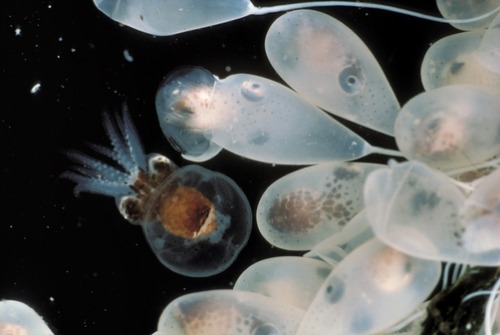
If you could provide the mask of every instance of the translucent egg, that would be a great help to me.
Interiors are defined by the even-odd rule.
[[[32,308],[21,302],[13,300],[2,300],[0,303],[0,335],[52,335],[54,334],[48,327],[43,320]]]
[[[295,335],[298,325],[304,314],[302,310],[279,302],[265,296],[256,293],[230,290],[214,290],[188,294],[180,297],[169,303],[159,319],[157,335],[195,335],[199,334],[214,335],[271,335],[275,334],[284,335]]]
[[[155,35],[166,36],[211,26],[235,20],[251,15],[260,15],[309,7],[335,7],[340,6],[345,7],[368,8],[385,10],[416,17],[437,22],[449,22],[450,20],[441,18],[387,5],[349,1],[320,1],[279,5],[268,7],[256,7],[248,0],[212,0],[208,2],[200,0],[130,0],[126,1],[114,0],[93,0],[96,7],[103,13],[115,21],[143,32]]]
[[[500,92],[500,75],[490,70],[480,63],[474,54],[478,49],[485,34],[484,30],[473,31],[455,34],[447,36],[434,43],[427,51],[422,62],[421,71],[421,78],[424,88],[428,90],[447,85],[460,84],[467,84],[476,85],[490,89],[495,92]]]
[[[404,105],[396,121],[395,132],[397,145],[403,154],[409,159],[421,161],[433,167],[444,170],[467,166],[473,166],[495,156],[500,153],[500,114],[497,109],[500,104],[499,97],[479,87],[468,85],[454,85],[443,87],[417,95]]]
[[[498,231],[498,221],[495,216],[497,203],[489,185],[498,185],[498,174],[492,175],[490,180],[484,179],[466,200],[466,194],[447,176],[418,162],[411,161],[380,169],[371,173],[366,180],[364,198],[368,218],[376,236],[389,245],[407,254],[427,259],[484,266],[500,266],[500,253],[499,240],[495,235]],[[488,203],[481,200],[488,199]]]
[[[324,262],[318,260],[302,257],[286,256],[265,259],[253,264],[240,274],[233,288],[235,290],[239,290],[259,293],[274,299],[301,309],[306,310],[310,304],[322,284],[333,268]]]
[[[373,334],[388,328],[407,316],[421,304],[433,290],[440,277],[441,267],[439,262],[429,261],[411,257],[396,250],[377,240],[373,239],[360,246],[335,267],[317,294],[306,314],[296,335],[319,335],[330,334],[334,335],[357,334]]]
[[[413,312],[403,319],[396,324],[385,330],[380,332],[376,333],[376,335],[420,335],[424,333],[422,333],[423,325],[428,318],[428,314],[427,310],[428,300],[418,306]]]
[[[434,43],[427,51],[422,62],[421,69],[421,78],[423,85],[426,90],[431,90],[442,86],[458,84],[467,84],[480,86],[488,89],[497,94],[500,90],[500,74],[491,70],[482,62],[478,56],[478,51],[485,35],[487,31],[481,30],[460,33],[447,36]]]
[[[465,249],[473,253],[486,253],[492,256],[500,257],[500,195],[499,191],[500,187],[500,169],[497,170],[480,180],[477,186],[465,202],[464,206],[461,211],[461,216],[463,217],[465,229],[462,236]]]
[[[316,245],[308,252],[303,256],[320,259],[325,262],[333,266],[335,266],[351,252],[374,236],[371,226],[368,221],[365,210],[364,209],[357,213],[339,232],[332,235]]]
[[[122,216],[130,222],[142,226],[146,238],[152,250],[160,262],[169,269],[183,275],[195,277],[203,277],[220,273],[230,266],[247,242],[250,234],[252,222],[251,208],[246,197],[240,188],[228,176],[193,165],[177,168],[168,158],[157,154],[145,155],[137,133],[128,114],[124,111],[123,118],[116,117],[116,126],[109,117],[105,117],[105,127],[113,148],[96,147],[99,153],[103,154],[105,159],[115,161],[117,167],[83,154],[73,152],[68,156],[81,165],[62,175],[76,183],[75,193],[90,192],[114,197]]]
[[[444,17],[450,19],[465,19],[472,18],[489,13],[500,6],[500,0],[462,0],[458,1],[440,0],[435,0],[439,10]],[[455,23],[451,23],[455,28],[463,30],[479,30],[488,26],[493,19],[495,15],[488,15],[483,19],[470,22]]]
[[[488,30],[484,36],[478,49],[475,53],[474,56],[484,67],[500,76],[500,14],[498,14],[489,26]],[[498,5],[500,5],[500,1],[497,0]]]
[[[394,124],[400,106],[382,70],[373,55],[363,42],[351,29],[331,16],[313,10],[298,10],[287,13],[276,20],[269,29],[265,40],[266,53],[270,62],[279,75],[296,91],[305,99],[333,114],[386,134],[394,135]]]
[[[362,192],[365,179],[368,173],[383,165],[363,163],[339,163],[322,164],[301,169],[279,179],[267,188],[260,200],[256,212],[256,219],[259,230],[266,240],[273,245],[283,249],[294,250],[309,250],[321,241],[338,232],[363,208]]]
[[[161,83],[156,96],[156,107],[160,125],[166,138],[187,160],[202,161],[212,158],[223,148],[243,157],[263,162],[279,164],[313,164],[323,162],[355,159],[373,153],[399,155],[399,152],[372,146],[359,136],[302,98],[293,91],[278,83],[262,77],[246,74],[235,74],[223,79],[218,78],[205,69],[198,67],[184,67],[171,72]]]

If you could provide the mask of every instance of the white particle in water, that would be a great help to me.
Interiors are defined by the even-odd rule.
[[[31,88],[31,94],[35,94],[39,92],[41,88],[41,84],[42,83],[38,82]]]
[[[123,55],[126,61],[127,60],[129,62],[133,62],[134,60],[133,56],[132,56],[128,50],[129,49],[125,49],[123,52]]]

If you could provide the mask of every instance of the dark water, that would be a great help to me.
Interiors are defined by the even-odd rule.
[[[165,140],[158,125],[154,108],[154,96],[159,82],[170,71],[181,65],[200,65],[222,78],[232,73],[251,73],[280,81],[263,53],[265,32],[278,14],[248,18],[219,26],[170,37],[152,37],[117,24],[98,12],[90,0],[70,1],[66,0],[36,1],[20,0],[3,4],[0,14],[0,30],[2,45],[0,68],[0,139],[1,158],[0,179],[0,298],[20,300],[31,306],[42,315],[56,334],[152,334],[162,310],[172,299],[185,293],[214,288],[229,288],[243,269],[260,259],[289,253],[271,248],[260,236],[255,227],[248,245],[234,264],[225,273],[206,279],[191,279],[172,273],[160,264],[149,249],[141,229],[124,221],[117,212],[112,199],[84,194],[78,199],[73,197],[71,183],[58,177],[72,164],[62,155],[65,150],[73,148],[85,150],[85,142],[108,144],[100,121],[103,111],[117,111],[126,103],[141,135],[147,152],[162,152],[181,166],[188,164]],[[343,21],[363,39],[380,63],[402,104],[422,90],[419,75],[420,61],[430,43],[454,31],[451,27],[391,13],[344,8],[322,9]],[[224,152],[203,166],[230,175],[246,193],[254,210],[262,193],[271,182],[297,167],[275,167],[250,161]],[[354,130],[363,134],[370,143],[380,146],[390,145],[390,141],[355,125]],[[412,3],[413,8],[438,15],[433,0]],[[395,0],[384,3],[405,6],[408,1]],[[269,5],[280,1],[259,1],[258,5]],[[371,157],[367,160],[386,161],[378,157]],[[30,92],[37,83],[40,89]]]

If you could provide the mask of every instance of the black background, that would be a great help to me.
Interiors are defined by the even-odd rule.
[[[202,279],[186,278],[171,272],[161,265],[150,250],[139,227],[130,225],[119,216],[112,199],[84,194],[78,199],[72,195],[72,183],[58,176],[72,165],[63,154],[66,149],[86,149],[85,142],[108,143],[102,127],[101,118],[104,111],[118,111],[125,101],[143,139],[146,151],[163,153],[182,166],[188,164],[170,146],[159,129],[154,108],[154,96],[161,78],[180,65],[201,65],[222,78],[230,74],[225,69],[228,65],[233,73],[251,73],[280,81],[265,57],[264,40],[267,29],[280,14],[249,17],[235,22],[169,37],[153,37],[119,25],[99,12],[90,0],[17,1],[3,2],[0,14],[0,33],[2,44],[0,67],[0,150],[0,299],[15,299],[27,303],[43,316],[55,334],[152,334],[162,310],[172,299],[186,293],[205,289],[230,288],[240,272],[262,258],[291,253],[271,248],[260,236],[255,227],[248,245],[234,264],[224,274]],[[450,26],[380,11],[349,8],[320,9],[341,20],[363,39],[380,63],[401,103],[422,91],[419,75],[420,61],[431,42],[456,31]],[[224,152],[202,166],[227,174],[237,182],[246,193],[254,210],[262,193],[271,182],[298,167],[278,167],[257,163]],[[387,3],[439,15],[433,1],[394,1]],[[391,140],[354,125],[353,130],[362,133],[373,145],[392,146]],[[256,5],[278,4],[282,1],[255,1]],[[124,58],[124,49],[134,58],[131,63]],[[38,82],[41,90],[34,94],[29,91]],[[369,157],[369,160],[385,161],[387,158]]]

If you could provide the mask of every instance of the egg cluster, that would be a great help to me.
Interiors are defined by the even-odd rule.
[[[256,220],[261,234],[273,245],[281,249],[307,251],[304,257],[278,257],[257,262],[242,273],[232,290],[200,292],[183,296],[170,303],[162,314],[156,334],[297,334],[301,335],[342,334],[491,334],[498,331],[495,301],[499,284],[500,247],[499,174],[497,157],[500,151],[499,74],[497,65],[500,36],[497,31],[500,17],[467,25],[468,32],[444,38],[433,45],[424,58],[421,76],[426,90],[400,107],[384,74],[363,42],[347,27],[332,17],[310,10],[296,10],[283,15],[271,26],[266,37],[266,52],[272,65],[295,95],[278,84],[255,76],[237,74],[221,80],[216,77],[205,86],[185,78],[202,69],[182,69],[169,75],[160,88],[157,97],[157,110],[162,128],[169,141],[189,159],[204,161],[218,153],[192,155],[189,147],[175,144],[191,142],[186,137],[204,135],[207,143],[251,159],[278,164],[316,164],[282,177],[264,192],[256,210]],[[400,154],[375,147],[332,121],[324,122],[330,130],[309,122],[318,109],[395,137]],[[384,165],[338,162],[358,158],[374,152],[405,157],[407,162]],[[202,103],[196,94],[200,88],[210,93],[210,103]],[[444,9],[450,2],[443,2],[439,6],[448,18],[462,17]],[[177,99],[182,99],[195,108],[179,109]],[[268,123],[279,123],[283,132],[266,129]],[[214,113],[218,122],[196,122],[197,118],[211,120]],[[462,35],[474,42],[463,42]],[[181,128],[183,138],[176,136]]]

